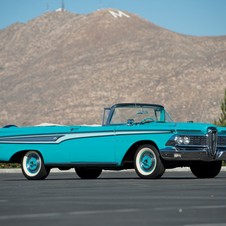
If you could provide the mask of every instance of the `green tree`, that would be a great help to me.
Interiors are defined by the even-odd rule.
[[[225,93],[224,92],[224,97],[221,101],[221,112],[222,110],[220,118],[217,121],[215,118],[214,123],[214,124],[218,126],[219,127],[226,127],[226,87],[224,91]],[[224,166],[226,166],[226,161],[223,161],[222,164]]]
[[[224,95],[224,97],[221,101],[221,112],[222,110],[220,118],[217,120],[215,118],[214,123],[214,124],[218,126],[219,127],[226,127],[226,87],[224,91],[225,92]]]

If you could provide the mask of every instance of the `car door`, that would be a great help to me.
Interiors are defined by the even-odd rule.
[[[118,125],[120,126],[115,126],[115,150],[116,160],[117,162],[121,162],[124,156],[130,147],[136,142],[140,139],[140,132],[137,126],[136,125],[132,126],[126,125]]]
[[[117,164],[115,161],[115,134],[114,127],[110,126],[93,126],[95,127],[85,126],[80,127],[82,128],[76,129],[74,133],[72,127],[72,133],[75,138],[67,142],[70,142],[69,147],[70,145],[69,152],[69,158],[71,163],[80,164],[107,164],[105,165],[113,164]]]

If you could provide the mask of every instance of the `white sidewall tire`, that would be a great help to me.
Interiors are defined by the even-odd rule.
[[[26,153],[23,158],[22,165],[24,172],[30,177],[34,177],[38,175],[41,169],[42,164],[42,160],[41,157],[38,152],[34,151],[30,151]],[[35,169],[34,173],[31,172],[32,168],[29,172],[29,158],[30,158],[33,156],[31,155],[36,156],[37,160],[37,165],[38,163],[37,169]]]
[[[140,174],[148,176],[148,175],[152,174],[156,167],[156,156],[152,149],[151,149],[147,147],[143,148],[138,152],[138,153],[136,157],[136,162],[137,170],[138,170]],[[146,154],[144,153],[150,153],[152,157],[153,156],[154,158],[152,159],[153,163],[152,161],[153,166],[150,171],[146,171],[143,169],[142,169],[141,165],[141,161],[140,161],[142,157],[142,155]]]
[[[165,170],[165,168],[160,158],[158,151],[155,146],[154,146],[150,144],[143,144],[145,145],[141,145],[137,150],[134,157],[134,166],[135,170],[139,177],[143,178],[144,179],[155,179],[159,178],[164,174]]]
[[[46,167],[48,168],[45,167],[43,159],[40,153],[36,151],[28,151],[23,157],[21,161],[21,163],[22,171],[25,177],[30,180],[40,180],[45,179],[48,175],[50,171],[50,168]]]

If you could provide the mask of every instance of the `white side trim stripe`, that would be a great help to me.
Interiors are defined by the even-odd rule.
[[[64,141],[74,139],[98,137],[115,136],[128,135],[157,134],[161,134],[172,133],[172,132],[168,130],[164,131],[157,131],[159,130],[154,131],[150,131],[146,130],[148,131],[119,131],[113,132],[115,131],[109,132],[91,132],[79,133],[60,134],[56,134],[56,139],[54,139],[54,135],[55,134],[47,135],[36,135],[16,136],[0,138],[0,143],[8,143],[17,144],[15,143],[22,144],[33,144],[31,143],[38,144],[58,144]],[[53,140],[44,140],[38,139],[36,141],[35,138],[40,138],[42,137],[49,137],[53,138]],[[35,140],[29,140],[30,139],[34,138],[33,139]]]

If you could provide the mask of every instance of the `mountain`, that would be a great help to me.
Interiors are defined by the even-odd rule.
[[[114,9],[104,9],[91,13],[82,15],[66,12],[48,12],[24,24],[16,23],[0,31],[0,127],[9,124],[15,124],[19,126],[29,126],[47,122],[72,125],[79,124],[101,123],[103,107],[109,107],[115,103],[132,102],[144,102],[164,105],[173,120],[177,122],[192,120],[196,122],[208,122],[212,123],[214,119],[219,117],[221,111],[220,104],[226,85],[226,36],[208,37],[199,37],[183,35],[160,27],[134,14]]]

